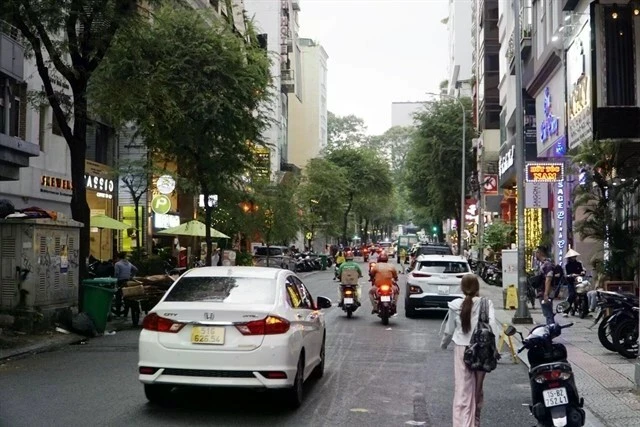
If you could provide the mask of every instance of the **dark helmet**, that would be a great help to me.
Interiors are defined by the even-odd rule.
[[[388,262],[388,255],[383,250],[378,256],[378,262]]]

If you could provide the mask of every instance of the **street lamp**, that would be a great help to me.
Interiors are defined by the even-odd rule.
[[[427,95],[439,96],[452,99],[459,105],[462,111],[462,148],[461,177],[460,212],[460,218],[458,226],[458,251],[459,255],[462,255],[463,245],[463,232],[465,221],[465,208],[466,194],[465,181],[466,183],[465,174],[466,152],[466,110],[458,97],[450,95],[426,92]]]

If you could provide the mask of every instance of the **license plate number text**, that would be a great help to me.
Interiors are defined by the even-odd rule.
[[[559,388],[547,390],[543,390],[543,396],[544,402],[546,407],[551,407],[563,405],[568,404],[569,400],[567,395],[566,388],[562,387],[563,388]]]
[[[222,345],[224,344],[225,336],[225,327],[204,327],[194,326],[191,333],[191,339],[192,343],[197,344]]]

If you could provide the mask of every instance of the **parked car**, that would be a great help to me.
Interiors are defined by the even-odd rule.
[[[462,276],[472,273],[467,260],[460,256],[446,255],[422,255],[417,258],[415,267],[412,272],[407,275],[407,280],[405,296],[405,313],[407,317],[414,317],[417,311],[427,309],[447,309],[449,302],[457,298],[464,297],[460,287]]]
[[[254,248],[254,266],[265,267],[271,267],[287,269],[295,272],[295,260],[289,247],[283,246],[259,246]],[[269,259],[267,264],[267,253]]]
[[[208,386],[285,389],[287,403],[297,408],[303,400],[303,382],[311,376],[323,377],[325,362],[325,319],[322,310],[331,306],[331,300],[322,296],[315,301],[299,277],[289,270],[258,267],[205,267],[187,271],[173,285],[158,304],[145,318],[139,340],[139,380],[143,383],[147,399],[154,404],[168,402],[174,386]]]

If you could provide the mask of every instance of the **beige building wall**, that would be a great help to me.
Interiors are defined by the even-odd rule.
[[[301,51],[301,85],[300,97],[290,97],[288,102],[289,118],[288,137],[289,141],[288,152],[289,162],[303,169],[309,160],[319,156],[322,150],[327,145],[327,54],[320,44],[310,39],[298,39]]]

